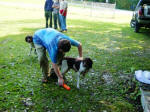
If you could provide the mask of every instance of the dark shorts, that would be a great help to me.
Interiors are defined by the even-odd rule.
[[[45,17],[51,17],[52,15],[52,11],[45,11]]]

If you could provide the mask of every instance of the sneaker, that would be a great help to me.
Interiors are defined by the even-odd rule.
[[[63,31],[64,33],[68,31],[66,30]]]
[[[48,83],[48,80],[44,78],[42,79],[42,83]]]

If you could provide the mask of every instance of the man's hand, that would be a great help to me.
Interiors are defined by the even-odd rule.
[[[83,60],[83,57],[78,57],[77,60]]]
[[[61,86],[62,86],[64,82],[63,78],[58,78],[58,85]]]
[[[58,80],[58,85],[61,86],[62,86],[64,82],[62,74],[60,72],[58,65],[54,63],[52,63],[52,65],[56,74],[57,74]]]

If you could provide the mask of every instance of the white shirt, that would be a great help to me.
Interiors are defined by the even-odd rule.
[[[67,1],[61,1],[60,4],[60,10],[65,9],[69,6],[68,5]]]

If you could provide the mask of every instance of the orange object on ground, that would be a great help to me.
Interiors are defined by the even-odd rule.
[[[67,85],[64,83],[63,82],[63,87],[67,90],[69,91],[71,88]]]

